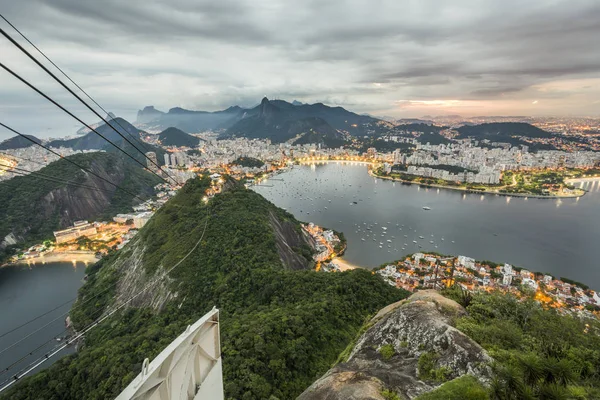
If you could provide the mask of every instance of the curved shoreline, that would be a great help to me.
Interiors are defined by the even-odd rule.
[[[369,175],[375,178],[383,179],[405,183],[408,183],[426,187],[446,189],[460,191],[467,193],[486,195],[484,194],[511,197],[517,197],[541,199],[559,199],[578,198],[584,196],[585,192],[580,195],[545,196],[545,195],[526,194],[516,193],[505,193],[485,191],[442,185],[422,183],[409,181],[397,178],[380,176],[373,173],[372,170],[368,170]]]

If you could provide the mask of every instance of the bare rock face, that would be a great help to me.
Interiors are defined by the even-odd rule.
[[[423,379],[418,370],[419,357],[433,356],[435,369],[443,370],[447,381],[466,374],[471,374],[485,384],[489,382],[490,375],[489,364],[492,360],[485,350],[474,341],[451,325],[452,319],[465,314],[465,310],[457,303],[432,290],[418,292],[407,299],[383,308],[370,322],[370,328],[359,338],[350,355],[347,362],[336,365],[298,397],[299,400],[325,399],[330,400],[354,400],[383,399],[382,392],[386,390],[395,393],[402,399],[412,399],[439,386],[442,383],[431,378]]]
[[[280,257],[282,264],[288,269],[297,270],[310,269],[313,265],[312,260],[308,260],[296,252],[293,248],[298,248],[304,244],[314,249],[315,245],[314,241],[308,234],[303,231],[298,232],[293,223],[289,221],[282,221],[276,217],[272,211],[269,215],[269,220],[275,234],[277,251]]]

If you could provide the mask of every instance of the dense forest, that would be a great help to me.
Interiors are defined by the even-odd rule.
[[[276,207],[257,194],[237,185],[216,196],[206,204],[201,200],[211,180],[205,178],[189,181],[172,200],[162,207],[132,242],[122,250],[89,268],[87,282],[82,288],[71,315],[77,328],[81,328],[100,315],[114,300],[115,288],[122,277],[121,263],[131,257],[135,249],[144,248],[143,267],[148,275],[172,265],[193,247],[206,227],[206,233],[199,247],[169,275],[168,287],[178,297],[163,305],[159,312],[140,305],[110,318],[88,334],[80,351],[59,361],[51,367],[23,381],[5,394],[4,399],[111,399],[139,373],[144,357],[153,358],[188,325],[216,305],[220,310],[225,393],[227,399],[293,399],[332,365],[368,317],[384,306],[405,297],[406,292],[391,287],[379,277],[366,270],[357,270],[341,273],[327,273],[310,270],[291,271],[284,265],[277,251],[277,241],[272,220],[292,224],[299,231],[299,225],[292,215]]]

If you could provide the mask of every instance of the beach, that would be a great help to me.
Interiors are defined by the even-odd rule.
[[[79,262],[90,263],[94,263],[100,260],[96,257],[94,252],[84,251],[72,251],[68,252],[49,252],[39,256],[30,258],[24,258],[15,262],[4,264],[7,265],[21,265],[42,264],[60,262],[70,262],[74,263]]]

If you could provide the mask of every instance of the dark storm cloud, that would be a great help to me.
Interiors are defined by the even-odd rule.
[[[515,101],[514,109],[537,98],[554,99],[552,105],[539,104],[547,114],[562,109],[561,98],[570,108],[597,113],[594,98],[600,97],[600,55],[596,44],[600,34],[600,2],[593,0],[568,1],[562,0],[474,0],[405,2],[392,0],[316,1],[287,2],[282,0],[210,0],[107,0],[85,1],[76,0],[28,1],[0,0],[0,10],[110,108],[129,112],[150,103],[164,109],[176,106],[204,109],[220,109],[235,103],[249,107],[265,96],[312,101],[325,100],[333,104],[390,114],[396,102],[441,99],[484,102]],[[10,115],[9,106],[26,104],[18,93],[23,88],[11,83],[0,88],[0,113]],[[27,66],[28,62],[0,41],[0,56],[16,68]]]

